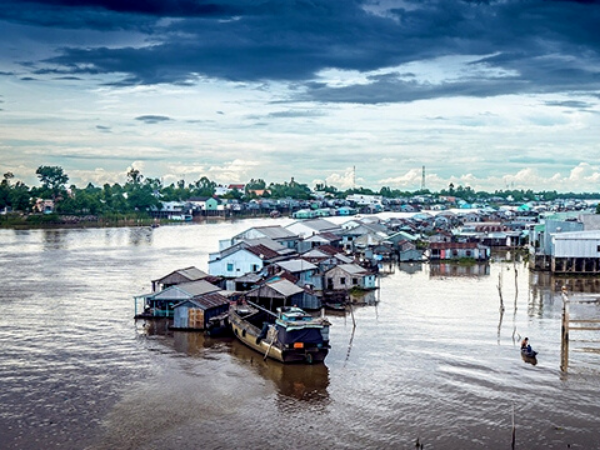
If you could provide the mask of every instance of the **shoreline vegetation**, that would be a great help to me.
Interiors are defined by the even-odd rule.
[[[228,221],[258,218],[270,218],[269,214],[261,214],[226,216],[221,215],[207,216],[195,216],[192,221],[185,221],[165,219],[157,219],[144,212],[116,214],[115,213],[98,216],[94,215],[77,215],[45,214],[32,214],[12,213],[0,216],[0,229],[13,229],[17,230],[38,229],[75,228],[133,227],[147,227],[161,225],[178,225],[194,223],[203,223],[214,220],[223,221]]]
[[[555,206],[562,208],[574,201],[598,200],[600,193],[564,193],[518,189],[497,190],[493,192],[477,191],[468,186],[450,184],[447,188],[434,191],[427,189],[404,191],[385,186],[377,190],[360,186],[344,190],[322,183],[316,183],[313,188],[292,178],[285,182],[267,182],[262,179],[252,179],[244,184],[220,185],[204,176],[189,184],[183,179],[167,185],[159,178],[144,177],[139,170],[132,168],[128,170],[124,184],[115,183],[96,186],[91,183],[82,188],[68,184],[69,177],[60,166],[40,166],[36,172],[40,182],[39,186],[29,187],[10,172],[4,173],[0,185],[0,226],[43,226],[57,223],[61,225],[96,222],[101,225],[119,223],[143,222],[151,217],[162,217],[172,214],[190,215],[201,210],[207,215],[225,210],[235,219],[240,211],[259,218],[263,213],[276,212],[285,215],[305,209],[317,213],[321,209],[344,207],[367,212],[378,212],[382,210],[419,211],[429,206],[441,208],[465,208],[470,205],[495,208],[505,205],[521,206],[529,203],[556,202]],[[38,217],[36,213],[41,213],[51,217]],[[372,198],[367,202],[362,201],[366,197]],[[81,219],[90,216],[97,219]]]

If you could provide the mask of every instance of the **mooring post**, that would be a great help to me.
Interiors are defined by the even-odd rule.
[[[511,450],[515,450],[516,440],[516,433],[515,414],[515,406],[513,401],[512,410],[512,426],[511,445]]]
[[[562,337],[564,341],[568,343],[569,337],[569,300],[566,294],[566,288],[567,287],[563,286],[562,291],[563,306],[562,329]]]
[[[566,372],[568,368],[569,356],[569,300],[566,294],[566,286],[563,286],[562,289],[563,311],[562,315],[561,338],[561,370]]]

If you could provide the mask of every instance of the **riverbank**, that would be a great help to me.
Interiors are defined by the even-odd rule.
[[[82,216],[49,214],[9,214],[0,216],[0,229],[13,229],[17,230],[38,229],[72,228],[72,229],[83,228],[131,227],[141,227],[190,223],[207,223],[213,221],[232,221],[248,219],[269,219],[269,214],[242,215],[226,216],[221,215],[195,216],[192,221],[185,221],[155,218],[146,214],[114,215],[103,216],[89,215]]]

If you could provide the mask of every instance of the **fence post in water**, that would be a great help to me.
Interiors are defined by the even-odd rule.
[[[512,431],[511,446],[511,450],[515,450],[516,439],[516,435],[515,416],[515,407],[513,402],[512,413]]]
[[[563,285],[562,290],[563,310],[562,315],[561,338],[561,370],[566,371],[568,367],[569,353],[569,300],[566,294],[566,287]]]

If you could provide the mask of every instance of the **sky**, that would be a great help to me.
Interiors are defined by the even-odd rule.
[[[424,167],[426,189],[441,190],[453,183],[477,190],[526,189],[566,192],[600,192],[600,0],[30,0],[0,0],[0,170],[30,185],[39,184],[35,172],[40,165],[61,166],[74,185],[124,183],[130,167],[168,184],[184,179],[188,184],[204,176],[221,184],[244,183],[253,178],[279,183],[293,178],[312,187],[320,181],[344,190],[356,186],[413,190],[422,188]]]

